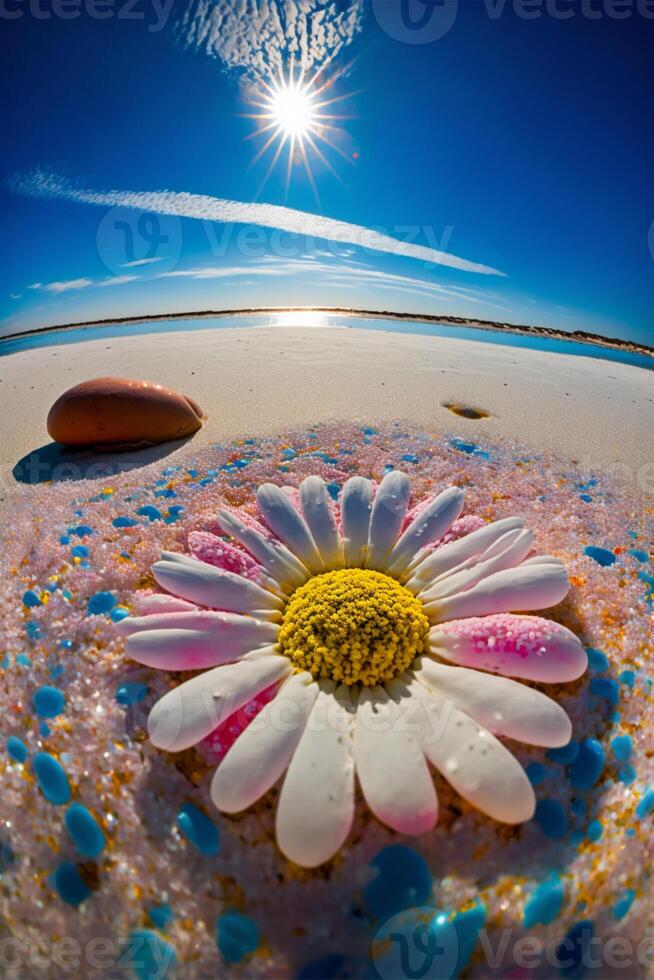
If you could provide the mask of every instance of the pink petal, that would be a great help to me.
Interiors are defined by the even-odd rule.
[[[451,541],[461,538],[486,525],[486,521],[478,515],[469,514],[462,516],[455,521],[447,533],[436,543],[435,547],[439,547]]]
[[[470,667],[525,679],[548,682],[567,682],[577,678],[583,674],[587,666],[587,658],[581,642],[570,630],[555,622],[536,616],[506,614],[496,614],[450,621],[435,626],[430,633],[430,648],[434,654],[460,666]]]
[[[275,683],[267,688],[248,702],[232,715],[219,725],[205,738],[196,747],[208,763],[218,764],[237,739],[259,713],[267,703],[273,699],[279,687],[279,683]]]
[[[209,532],[196,531],[189,534],[188,541],[190,552],[197,559],[221,569],[235,573],[254,581],[260,580],[263,575],[262,566],[246,552],[242,549]]]

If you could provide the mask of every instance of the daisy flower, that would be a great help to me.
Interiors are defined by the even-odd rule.
[[[550,748],[567,744],[572,726],[562,707],[539,691],[510,679],[556,683],[577,679],[586,669],[586,655],[577,637],[558,623],[519,612],[554,606],[570,588],[562,562],[550,556],[530,557],[533,537],[518,518],[502,519],[457,537],[457,528],[465,529],[463,490],[452,486],[410,511],[410,480],[395,470],[378,485],[358,476],[347,481],[335,506],[322,479],[310,475],[297,490],[264,484],[256,491],[261,523],[244,512],[221,510],[216,521],[229,540],[196,531],[189,544],[203,559],[166,551],[152,568],[155,580],[166,592],[141,599],[139,616],[123,620],[127,655],[143,665],[170,671],[198,671],[197,675],[173,688],[155,704],[147,720],[150,741],[168,752],[184,750],[202,741],[232,714],[265,692],[275,694],[234,742],[214,774],[210,793],[217,809],[230,814],[248,808],[284,776],[276,813],[276,835],[282,853],[299,865],[312,868],[331,858],[345,841],[354,819],[355,776],[371,812],[391,829],[410,835],[428,832],[437,822],[438,804],[431,766],[469,803],[498,821],[515,824],[532,818],[536,801],[528,777],[501,737]]]

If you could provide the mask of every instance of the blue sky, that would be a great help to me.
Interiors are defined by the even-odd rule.
[[[3,0],[2,13],[3,141],[1,207],[0,334],[71,321],[191,310],[294,305],[327,305],[455,315],[591,331],[654,344],[654,139],[652,131],[654,12],[643,0],[566,0],[520,3],[485,0],[392,3],[439,36],[415,44],[419,32],[373,3],[337,0],[329,6],[316,2],[308,36],[287,0],[276,24],[273,17],[251,32],[252,18],[236,23],[248,0],[231,0],[222,33],[213,35],[207,0],[172,5],[165,0],[95,0],[99,8],[68,0],[57,11],[44,0]],[[329,86],[318,99],[340,99],[320,111],[332,115],[325,164],[307,147],[314,187],[298,153],[286,182],[286,150],[264,184],[274,147],[252,164],[265,136],[250,139],[257,126],[251,101],[274,76],[278,63],[288,64],[293,47],[307,51],[309,79],[316,70]]]

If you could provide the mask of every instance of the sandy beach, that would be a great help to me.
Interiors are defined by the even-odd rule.
[[[192,443],[198,447],[251,433],[262,435],[286,428],[330,421],[378,421],[404,419],[473,440],[507,437],[532,448],[555,449],[590,467],[611,467],[643,491],[651,492],[654,481],[651,436],[654,408],[651,374],[645,370],[603,360],[534,351],[464,340],[347,329],[300,326],[163,332],[159,335],[94,340],[91,330],[87,342],[10,354],[0,362],[0,408],[5,424],[0,463],[5,480],[12,484],[11,470],[22,458],[49,443],[45,423],[48,407],[64,389],[94,376],[111,374],[152,380],[179,389],[199,400],[209,418]],[[490,416],[477,420],[459,417],[443,406],[455,402],[485,410]],[[137,465],[137,454],[121,457]]]
[[[0,664],[0,707],[13,740],[0,770],[6,787],[0,856],[9,870],[0,915],[23,951],[66,935],[85,948],[90,936],[104,936],[114,959],[129,941],[143,940],[191,979],[216,975],[216,921],[235,908],[256,926],[257,949],[245,968],[252,978],[336,976],[321,967],[321,957],[338,952],[341,975],[368,976],[372,941],[396,907],[385,904],[385,878],[374,871],[400,844],[426,882],[419,901],[446,910],[472,977],[489,977],[474,942],[482,923],[494,949],[505,931],[553,945],[578,928],[580,905],[601,938],[624,937],[635,946],[651,922],[651,884],[643,872],[653,862],[649,815],[654,809],[650,702],[652,577],[651,372],[606,361],[461,340],[352,329],[290,327],[197,330],[88,341],[7,355],[0,371],[0,405],[5,421],[2,462],[5,513],[0,569],[4,656]],[[399,835],[373,816],[358,790],[351,833],[334,859],[313,870],[300,869],[279,849],[275,826],[279,785],[240,814],[221,813],[211,797],[212,775],[263,703],[264,693],[222,721],[192,749],[164,752],[147,738],[146,718],[175,678],[128,656],[118,623],[139,609],[155,562],[164,551],[204,554],[216,540],[216,515],[226,504],[248,519],[258,486],[271,482],[295,489],[309,475],[321,476],[334,500],[355,474],[380,481],[391,469],[407,471],[416,503],[451,483],[465,490],[464,527],[518,515],[534,534],[536,555],[552,555],[564,562],[571,589],[546,617],[574,632],[588,652],[590,668],[575,682],[546,685],[571,722],[574,739],[558,753],[509,736],[507,744],[535,787],[535,816],[513,827],[479,812],[437,772],[438,823],[430,832]],[[48,479],[47,409],[63,390],[88,378],[109,373],[150,379],[187,392],[202,404],[210,418],[191,441],[115,456],[86,456],[109,471],[84,482]],[[97,820],[101,833],[99,851],[84,861],[66,820],[71,799]],[[32,778],[37,760],[64,785],[60,796]],[[489,413],[478,419],[460,417],[445,407],[456,403]],[[40,485],[25,486],[26,457],[36,464]],[[35,693],[58,703],[40,716]],[[96,976],[96,963],[82,962],[75,976]],[[515,966],[510,946],[500,970],[508,977]],[[210,841],[187,829],[189,811]],[[629,477],[621,488],[613,474]]]

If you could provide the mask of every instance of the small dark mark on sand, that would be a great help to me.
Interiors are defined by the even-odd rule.
[[[441,403],[447,409],[458,416],[469,419],[476,420],[489,417],[491,413],[483,409],[465,405],[461,403]]]

